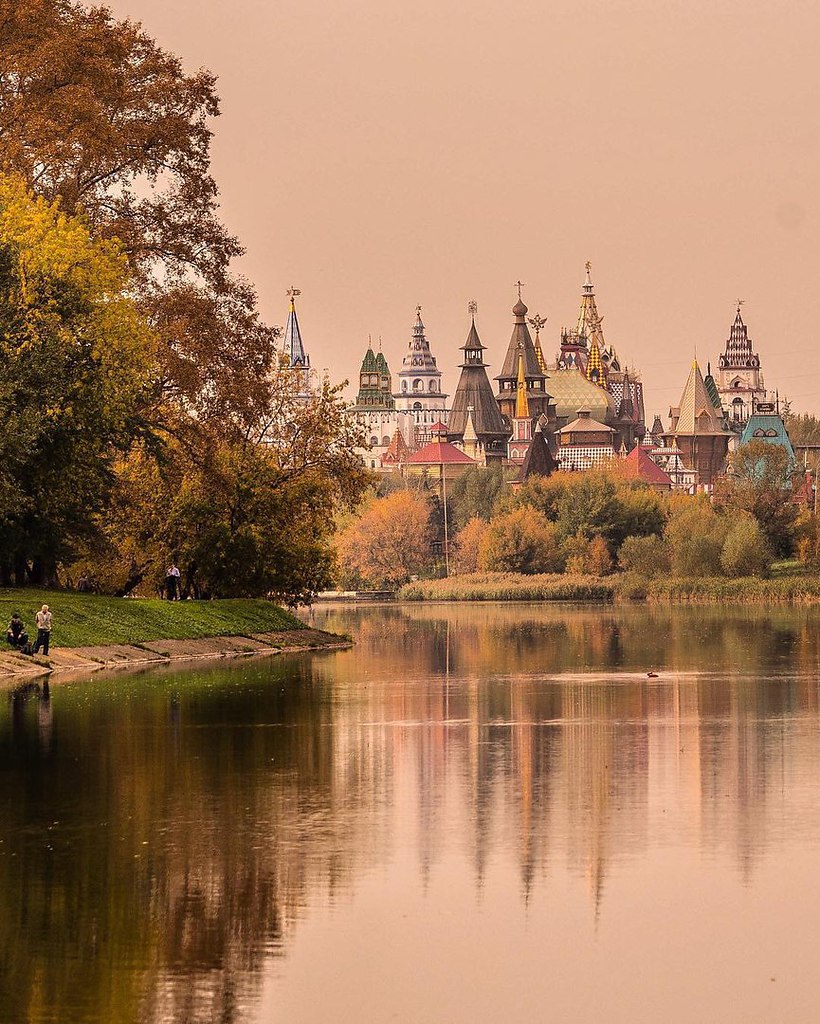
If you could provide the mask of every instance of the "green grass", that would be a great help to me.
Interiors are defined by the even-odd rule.
[[[36,631],[34,615],[43,603],[48,604],[53,614],[52,646],[67,647],[146,642],[167,639],[187,639],[221,636],[234,636],[305,628],[303,622],[268,601],[237,599],[233,600],[168,602],[159,600],[128,599],[31,589],[0,589],[0,624],[5,628],[13,612],[20,612],[33,641]]]
[[[794,576],[775,576],[769,579],[747,577],[734,579],[721,577],[695,578],[658,578],[649,580],[636,578],[633,574],[625,574],[617,579],[617,596],[621,598],[654,602],[705,604],[820,604],[820,575],[802,573]]]

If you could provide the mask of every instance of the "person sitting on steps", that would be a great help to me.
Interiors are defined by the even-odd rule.
[[[20,650],[24,649],[29,643],[29,637],[19,613],[15,612],[12,616],[7,629],[7,642],[13,647]]]

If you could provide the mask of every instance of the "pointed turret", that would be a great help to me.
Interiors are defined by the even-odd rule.
[[[736,313],[724,351],[720,357],[716,385],[720,406],[734,429],[739,431],[754,412],[757,404],[766,400],[766,391],[758,354],[753,351],[753,346],[741,314],[741,300],[739,300]]]
[[[300,290],[293,287],[287,292],[290,298],[288,319],[286,325],[284,339],[284,351],[288,364],[292,368],[300,368],[309,369],[310,361],[305,351],[303,344],[295,306],[295,298],[300,294]]]
[[[724,469],[730,435],[724,428],[723,419],[715,408],[707,390],[696,358],[692,364],[678,407],[670,409],[671,428],[663,434],[664,444],[677,446],[681,451],[685,464],[696,471],[696,483],[709,485]]]
[[[577,336],[586,338],[589,348],[597,347],[600,355],[607,349],[601,326],[602,320],[598,313],[594,289],[591,279],[591,264],[588,260],[585,266],[586,272],[576,330]]]
[[[398,375],[398,391],[394,393],[397,410],[411,412],[417,435],[424,441],[430,436],[430,427],[434,422],[447,419],[448,414],[445,402],[447,394],[442,391],[441,375],[430,349],[421,315],[421,306],[416,306],[416,319],[412,335]]]
[[[460,377],[454,396],[448,423],[448,435],[452,441],[466,440],[468,413],[472,410],[470,417],[479,443],[485,451],[489,460],[500,460],[506,452],[506,440],[510,433],[509,425],[504,421],[495,399],[483,359],[484,348],[477,329],[472,309],[471,323],[467,338],[462,348],[463,358]]]
[[[603,387],[605,382],[604,377],[604,372],[600,355],[600,351],[596,344],[590,344],[586,370],[587,379]]]
[[[530,414],[535,420],[544,415],[549,422],[554,422],[554,407],[546,387],[546,375],[541,368],[535,348],[527,326],[527,307],[518,294],[519,298],[513,308],[514,323],[511,337],[500,375],[495,378],[499,384],[497,400],[501,413],[511,421],[516,415],[519,368],[519,352],[522,356],[525,387]]]
[[[539,423],[536,428],[522,465],[518,481],[522,482],[532,476],[549,476],[558,468],[558,464],[549,447]]]

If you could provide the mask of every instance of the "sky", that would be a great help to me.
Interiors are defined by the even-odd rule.
[[[137,21],[191,70],[205,65],[218,75],[223,114],[214,124],[213,171],[221,189],[222,217],[248,249],[236,269],[255,282],[266,321],[284,324],[289,286],[298,286],[302,335],[313,366],[354,382],[370,337],[381,346],[395,375],[408,344],[418,303],[447,390],[454,391],[471,299],[478,303],[477,322],[492,375],[498,372],[511,334],[517,280],[530,311],[549,318],[541,339],[548,361],[559,348],[560,328],[575,325],[586,260],[590,260],[604,333],[623,362],[642,371],[648,418],[677,404],[692,360],[718,362],[739,299],[768,384],[802,411],[820,410],[820,346],[816,345],[820,223],[819,6],[814,0],[524,0],[514,5],[491,0],[273,0],[113,0],[114,13]]]

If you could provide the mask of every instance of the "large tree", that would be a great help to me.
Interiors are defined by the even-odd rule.
[[[31,197],[21,179],[0,177],[0,529],[1,573],[4,580],[51,582],[58,564],[88,532],[93,515],[107,504],[114,486],[114,462],[142,431],[154,357],[154,340],[132,301],[124,295],[128,282],[127,265],[115,243],[94,240],[80,221],[61,215],[54,204]]]

